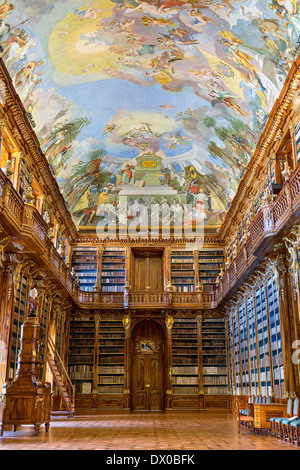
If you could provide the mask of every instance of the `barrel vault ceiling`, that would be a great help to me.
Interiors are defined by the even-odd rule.
[[[292,63],[300,29],[300,2],[285,0],[95,0],[89,3],[81,0],[7,0],[0,7],[1,55],[12,77],[14,86],[34,124],[34,129],[76,225],[85,228],[105,224],[117,211],[128,197],[132,206],[137,199],[145,204],[163,203],[172,218],[184,213],[185,223],[192,220],[191,215],[202,218],[206,226],[215,228],[221,225],[254,150],[270,112]],[[126,223],[127,212],[119,223]]]

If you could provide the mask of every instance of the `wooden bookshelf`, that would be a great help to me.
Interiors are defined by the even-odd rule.
[[[27,189],[31,186],[31,181],[32,179],[30,171],[27,163],[22,157],[20,161],[19,180],[19,186],[18,191],[21,197],[23,197],[26,193]]]
[[[198,367],[198,340],[197,319],[175,319],[172,330],[172,374],[173,394],[190,395],[197,395],[199,390]]]
[[[68,368],[70,379],[75,385],[75,393],[80,394],[91,394],[93,389],[94,364],[95,330],[95,324],[94,317],[76,317],[72,319],[70,323],[69,342],[68,364]]]
[[[193,251],[181,250],[172,250],[171,253],[171,282],[176,292],[191,292],[195,291],[195,274],[194,253]]]
[[[22,275],[20,277],[19,285],[15,293],[14,306],[12,325],[11,345],[10,350],[10,359],[9,376],[9,380],[14,379],[17,370],[18,358],[20,351],[21,328],[25,320],[26,312],[26,302],[28,291],[28,281],[26,276]]]
[[[202,319],[201,325],[202,329],[201,335],[202,337],[202,352],[203,374],[203,386],[205,395],[223,395],[228,394],[227,354],[225,320],[223,319]]]
[[[125,284],[125,250],[116,248],[107,248],[103,250],[102,257],[101,285],[102,292],[122,292],[124,288]]]
[[[207,250],[203,251],[198,251],[198,263],[199,283],[201,284],[204,291],[211,291],[215,290],[217,277],[221,272],[221,270],[225,268],[224,259],[224,252],[221,250]]]
[[[80,289],[84,291],[93,291],[95,287],[97,280],[97,247],[74,247],[72,254],[72,263],[71,263],[74,268],[76,275],[80,281]]]
[[[43,379],[44,365],[46,361],[46,350],[47,332],[49,316],[50,312],[51,304],[49,297],[45,295],[43,298],[41,309],[40,324],[40,338],[38,344],[38,355],[40,359],[40,363],[38,369],[38,379],[41,380]]]
[[[283,364],[283,359],[281,337],[281,333],[279,309],[279,305],[278,292],[274,275],[268,279],[267,289],[268,295],[269,323],[271,344],[271,352],[273,372],[274,384],[274,392],[276,397],[284,397],[285,393],[284,381]]]
[[[124,341],[125,337],[123,324],[121,319],[113,319],[110,317],[101,317],[99,324],[99,350],[98,369],[97,392],[100,394],[123,394],[124,390]]]

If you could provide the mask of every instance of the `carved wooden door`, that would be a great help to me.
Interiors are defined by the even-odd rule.
[[[135,332],[132,345],[133,349],[132,386],[133,409],[138,410],[161,410],[163,406],[163,338],[161,335],[161,331],[156,322],[149,320],[140,323]]]
[[[135,360],[133,374],[134,381],[133,385],[134,389],[134,409],[139,410],[162,410],[162,375],[161,356],[159,352],[138,352],[135,356]],[[149,348],[149,343],[145,343],[140,347]]]

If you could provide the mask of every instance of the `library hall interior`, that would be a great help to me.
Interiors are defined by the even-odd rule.
[[[92,450],[118,452],[230,450],[300,450],[300,0],[0,0],[0,450]]]

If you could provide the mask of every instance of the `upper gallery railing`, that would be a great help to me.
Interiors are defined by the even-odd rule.
[[[40,255],[72,298],[80,308],[119,307],[186,307],[197,306],[205,308],[215,308],[229,291],[233,288],[237,281],[252,263],[255,258],[255,253],[263,240],[279,232],[291,215],[295,213],[300,207],[300,164],[285,184],[276,199],[260,209],[249,227],[248,237],[242,245],[234,260],[225,271],[217,286],[215,292],[141,292],[125,291],[120,293],[88,292],[81,291],[76,280],[48,237],[48,226],[35,206],[24,202],[4,173],[0,169],[0,213],[25,236],[32,238]]]

